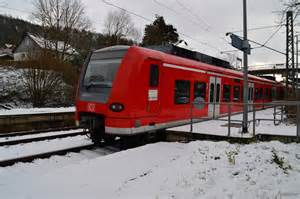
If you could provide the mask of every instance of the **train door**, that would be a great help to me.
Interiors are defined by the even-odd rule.
[[[220,106],[221,88],[221,78],[215,77],[210,77],[209,82],[209,99],[208,112],[208,116],[211,117],[215,117],[219,116],[220,112]]]
[[[152,60],[147,60],[147,64],[149,68],[149,81],[147,105],[147,111],[152,115],[157,115],[160,111],[160,83],[161,76],[160,71],[161,61],[157,60],[154,60],[150,59]]]
[[[251,111],[253,110],[253,104],[252,106],[253,102],[253,97],[254,87],[254,83],[249,83],[248,86],[248,103],[251,105],[248,106],[248,110]]]

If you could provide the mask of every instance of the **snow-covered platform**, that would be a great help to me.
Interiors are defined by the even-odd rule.
[[[296,134],[297,128],[295,124],[283,123],[278,124],[280,125],[274,125],[274,121],[265,121],[264,119],[268,119],[273,120],[273,115],[274,111],[273,107],[265,110],[256,111],[255,115],[256,119],[263,119],[259,122],[256,122],[255,129],[255,135],[253,135],[253,122],[249,126],[249,133],[245,134],[242,134],[241,122],[236,122],[233,120],[242,121],[242,114],[238,114],[231,117],[232,122],[231,124],[230,137],[235,138],[251,138],[258,135],[283,136],[296,137],[297,133]],[[204,135],[208,135],[224,137],[228,137],[228,124],[227,117],[223,117],[222,120],[211,120],[199,122],[193,124],[193,130],[194,131],[190,132],[191,126],[190,124],[173,128],[168,129],[168,131],[178,132],[182,132]],[[251,111],[248,115],[249,120],[252,120],[253,114]],[[277,119],[280,119],[280,116],[277,116]]]
[[[18,109],[4,110],[0,110],[0,116],[17,115],[27,115],[40,114],[57,113],[64,113],[75,112],[75,107],[61,107],[59,108],[24,108]]]

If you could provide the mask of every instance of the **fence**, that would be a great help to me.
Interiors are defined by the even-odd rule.
[[[248,118],[248,127],[252,127],[252,135],[255,136],[256,134],[256,126],[265,121],[273,121],[274,126],[277,126],[284,122],[291,121],[296,124],[296,129],[295,136],[297,136],[297,140],[300,140],[300,101],[273,101],[275,102],[259,103],[247,103],[248,107],[249,113],[252,113],[252,118]],[[231,138],[232,126],[238,126],[239,124],[242,129],[242,119],[232,119],[232,116],[242,113],[243,109],[243,103],[228,102],[215,103],[203,102],[196,101],[191,105],[190,112],[190,132],[193,132],[193,128],[194,124],[201,121],[214,120],[223,121],[227,122],[228,127],[227,132],[227,136]],[[267,118],[257,117],[257,111],[272,108],[273,112],[273,118]],[[213,113],[210,113],[209,106],[213,107]],[[216,107],[219,109],[220,113],[216,115]],[[203,112],[209,113],[203,116]]]

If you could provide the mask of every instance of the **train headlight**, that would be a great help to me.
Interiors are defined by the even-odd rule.
[[[120,112],[124,110],[124,105],[120,103],[114,103],[110,104],[110,110],[114,112]]]

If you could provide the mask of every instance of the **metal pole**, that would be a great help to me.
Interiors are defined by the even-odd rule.
[[[296,81],[295,79],[296,83],[295,81],[296,89],[295,87],[296,91],[296,98],[300,97],[298,95],[298,82],[299,84],[298,79],[298,63],[299,65],[298,60],[299,53],[298,55],[299,52],[298,51],[298,46],[299,40],[298,35],[296,35],[296,73],[295,71],[296,77]]]
[[[255,128],[256,122],[256,118],[255,113],[256,115],[256,109],[254,103],[253,105],[253,138],[255,135]]]
[[[244,85],[243,94],[243,104],[244,102],[243,111],[243,126],[242,133],[248,133],[248,104],[247,106],[248,100],[248,53],[247,55],[248,49],[246,48],[243,53],[244,65],[244,76],[243,80]],[[244,41],[244,45],[248,44],[247,31],[247,0],[243,0],[243,29]]]
[[[297,126],[297,140],[299,143],[300,131],[300,106],[298,103],[297,108],[297,113],[296,117],[297,121],[296,120]]]
[[[232,104],[228,103],[228,137],[230,137],[231,131],[231,105]]]
[[[273,120],[274,125],[276,125],[276,104],[274,107]]]
[[[193,103],[191,104],[190,115],[190,131],[192,134],[193,130]]]

